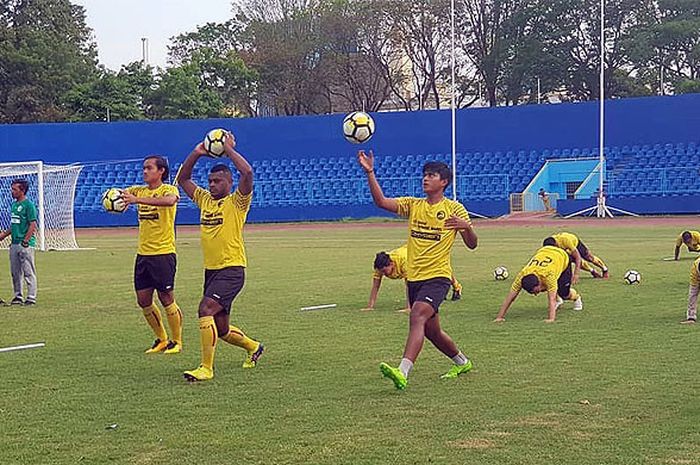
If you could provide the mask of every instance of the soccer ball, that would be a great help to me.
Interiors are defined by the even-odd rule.
[[[102,204],[106,211],[110,213],[122,213],[126,210],[128,205],[126,203],[122,198],[122,190],[115,188],[111,188],[103,193],[102,198]]]
[[[208,132],[204,139],[203,143],[204,147],[208,154],[214,157],[221,157],[224,153],[224,141],[227,134],[227,130],[218,128],[219,129],[214,129]]]
[[[506,267],[502,266],[497,266],[493,271],[493,275],[495,280],[505,280],[509,277],[509,273]]]
[[[343,119],[343,133],[345,137],[349,142],[357,144],[367,142],[373,135],[375,128],[374,122],[370,115],[361,111],[357,111],[349,114]]]
[[[626,283],[631,285],[634,284],[639,284],[641,280],[641,275],[638,271],[634,270],[629,270],[624,274],[624,279]]]

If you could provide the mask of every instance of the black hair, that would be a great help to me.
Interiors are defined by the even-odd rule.
[[[689,231],[685,231],[682,233],[682,237],[683,241],[688,241],[690,240],[692,236],[690,232]]]
[[[219,172],[227,173],[232,176],[232,172],[228,166],[224,164],[217,164],[211,168],[210,173],[214,173]]]
[[[151,155],[144,158],[144,162],[152,158],[155,162],[157,169],[163,169],[163,172],[161,176],[161,181],[165,182],[169,180],[169,166],[168,162],[166,158],[159,155]]]
[[[449,186],[452,180],[452,174],[451,170],[447,164],[440,162],[426,162],[423,167],[423,174],[434,173],[439,175],[441,180],[448,180],[447,184],[445,187]]]
[[[543,242],[543,246],[557,246],[556,240],[552,237],[546,237]]]
[[[19,185],[24,194],[28,193],[28,188],[29,184],[27,180],[22,178],[17,178],[19,179],[14,179],[11,183],[11,185]]]
[[[391,262],[390,256],[385,252],[380,252],[376,254],[374,262],[374,269],[378,269],[376,270],[382,269],[390,264]]]
[[[535,274],[529,274],[524,276],[521,280],[521,284],[522,288],[526,290],[528,293],[532,293],[535,287],[539,284],[539,280]]]

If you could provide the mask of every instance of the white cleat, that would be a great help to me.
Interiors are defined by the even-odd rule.
[[[554,307],[558,310],[560,308],[564,301],[561,297],[557,296],[556,299],[556,307]]]
[[[573,310],[578,311],[584,310],[583,309],[583,305],[581,297],[579,296],[574,302],[573,306]]]

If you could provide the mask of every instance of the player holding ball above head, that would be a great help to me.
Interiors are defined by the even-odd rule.
[[[145,185],[133,186],[123,190],[121,197],[126,205],[132,204],[136,205],[139,228],[137,253],[134,271],[134,283],[138,304],[155,335],[155,343],[145,352],[151,354],[155,353],[176,354],[182,350],[182,313],[175,300],[174,289],[176,269],[175,221],[179,192],[175,186],[165,183],[169,178],[169,168],[167,160],[163,156],[153,155],[145,158],[143,162],[143,178]],[[171,339],[167,334],[160,311],[152,298],[156,290],[160,302],[165,312],[171,332]]]
[[[581,296],[571,287],[572,275],[570,256],[561,248],[551,245],[546,245],[538,250],[528,263],[515,278],[511,288],[496,317],[495,322],[504,322],[506,313],[522,289],[535,296],[541,292],[547,292],[548,298],[548,318],[544,321],[550,323],[555,321],[557,310],[564,300],[574,301],[574,310],[583,310]]]
[[[393,381],[395,387],[400,390],[405,389],[410,371],[422,349],[426,337],[434,346],[454,362],[454,366],[440,378],[451,379],[471,370],[473,364],[458,348],[450,336],[442,330],[438,314],[440,305],[445,299],[450,288],[452,272],[450,257],[452,247],[458,232],[467,248],[476,249],[478,240],[467,211],[459,202],[445,198],[444,192],[451,180],[451,172],[449,166],[439,162],[427,162],[423,168],[423,191],[427,194],[425,198],[406,197],[394,198],[385,197],[374,173],[374,155],[360,150],[358,154],[358,162],[366,173],[371,194],[376,206],[409,219],[409,235],[407,249],[407,283],[408,299],[411,306],[408,335],[402,359],[397,369],[385,363],[379,365],[383,375]]]
[[[199,187],[191,179],[192,170],[199,159],[205,155],[217,156],[207,151],[204,144],[200,144],[192,151],[183,164],[178,175],[178,183],[200,209],[201,244],[204,258],[204,293],[199,305],[199,325],[201,348],[201,363],[198,368],[184,372],[184,377],[189,381],[203,381],[212,379],[214,375],[214,356],[218,338],[248,351],[242,368],[254,368],[264,349],[263,344],[249,338],[238,328],[229,324],[232,302],[243,288],[247,263],[243,237],[243,229],[252,200],[253,182],[253,169],[243,156],[236,151],[234,135],[226,132],[223,143],[223,154],[232,161],[240,176],[236,191],[232,193],[233,179],[231,170],[224,163],[213,166],[208,175],[208,190]]]

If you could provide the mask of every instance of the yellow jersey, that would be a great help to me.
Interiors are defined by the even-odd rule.
[[[466,208],[459,202],[445,198],[433,205],[429,204],[425,198],[405,197],[396,198],[398,206],[398,215],[409,218],[409,236],[407,246],[407,281],[420,281],[440,277],[451,278],[452,273],[451,260],[451,249],[458,231],[454,229],[448,229],[444,227],[445,220],[452,216],[456,216],[471,222]]]
[[[388,254],[391,260],[394,264],[393,273],[387,276],[390,279],[406,279],[407,275],[407,244],[400,247],[389,252]],[[381,279],[384,275],[380,270],[374,270],[374,279]]]
[[[511,290],[518,293],[522,288],[521,282],[523,277],[529,274],[533,274],[537,276],[540,282],[545,285],[547,292],[558,291],[558,280],[561,275],[570,265],[570,259],[567,253],[559,247],[549,246],[544,246],[538,250],[528,263],[519,273],[516,277],[512,285]]]
[[[691,269],[690,276],[690,285],[691,285],[695,287],[700,287],[700,272],[699,268],[700,264],[700,258],[699,258],[694,261],[694,262]]]
[[[137,255],[158,255],[175,253],[175,220],[177,208],[177,204],[170,206],[157,206],[136,204],[139,226],[139,233]],[[147,198],[154,198],[172,195],[179,199],[179,192],[176,186],[168,184],[162,184],[153,190],[147,186],[131,186],[125,190],[136,197]]]
[[[691,239],[690,244],[687,245],[688,250],[695,252],[700,252],[700,232],[696,231],[688,231],[691,235]],[[679,247],[684,244],[682,236],[682,232],[678,237],[676,242],[676,246]]]
[[[565,232],[555,234],[550,237],[555,239],[557,246],[565,250],[568,254],[572,254],[574,249],[578,248],[579,242],[579,238],[575,235],[571,233]]]
[[[216,270],[233,266],[247,267],[247,263],[243,238],[243,229],[252,200],[252,193],[243,196],[238,190],[221,199],[215,200],[207,190],[197,187],[192,198],[201,211],[200,218],[201,243],[204,259],[204,268],[208,270]]]

